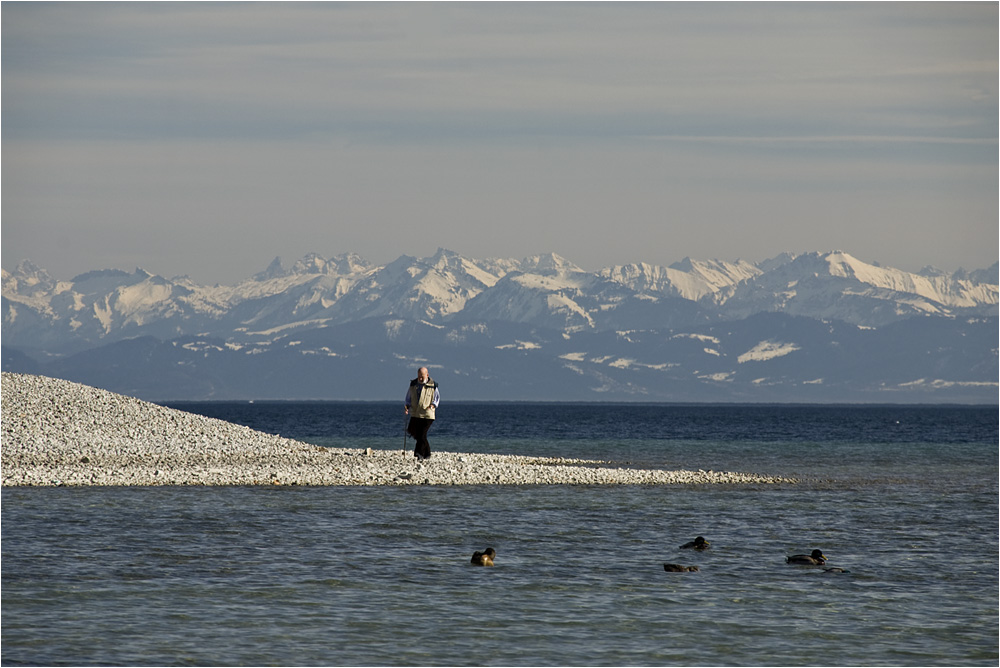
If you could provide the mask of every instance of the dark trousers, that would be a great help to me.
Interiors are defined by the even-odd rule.
[[[410,417],[408,425],[408,432],[416,441],[414,453],[418,458],[429,458],[431,455],[429,443],[427,439],[427,433],[434,420],[433,419]]]

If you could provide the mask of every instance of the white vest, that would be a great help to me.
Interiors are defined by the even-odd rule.
[[[435,407],[433,404],[434,395],[437,385],[430,377],[425,384],[416,383],[412,384],[409,389],[410,403],[410,416],[413,417],[435,420]]]

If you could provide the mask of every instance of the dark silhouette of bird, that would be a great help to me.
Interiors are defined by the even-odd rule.
[[[688,549],[705,550],[710,548],[710,543],[705,540],[702,536],[698,536],[692,541],[690,541],[681,546],[680,545],[680,549]]]
[[[805,565],[823,565],[827,560],[820,549],[814,549],[810,555],[804,555],[802,554],[786,557],[786,563],[790,564]]]

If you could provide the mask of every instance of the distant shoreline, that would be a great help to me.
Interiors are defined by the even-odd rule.
[[[516,400],[466,399],[449,399],[448,405],[495,405],[514,406],[518,405],[561,406],[638,406],[687,408],[696,407],[711,407],[726,408],[730,407],[821,408],[935,408],[978,409],[994,407],[1000,409],[1000,402],[967,403],[959,402],[923,402],[919,403],[903,402],[859,402],[853,403],[839,402],[829,403],[807,402],[674,402],[612,400],[591,401],[573,400]],[[163,406],[190,404],[280,404],[303,403],[330,404],[373,404],[398,405],[399,401],[380,399],[298,399],[272,398],[256,399],[234,398],[230,399],[160,399],[149,402]]]
[[[419,463],[401,450],[325,448],[257,431],[249,428],[63,380],[40,376],[2,373],[3,424],[2,479],[3,487],[30,486],[295,485],[399,486],[410,485],[632,485],[699,484],[793,484],[796,479],[748,473],[624,468],[610,462],[544,457],[444,452],[435,452],[430,460]]]

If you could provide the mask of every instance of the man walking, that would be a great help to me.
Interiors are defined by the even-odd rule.
[[[427,433],[435,418],[435,412],[440,400],[438,385],[430,378],[427,367],[421,367],[418,371],[418,376],[411,381],[405,398],[404,413],[410,416],[407,429],[408,433],[414,437],[416,441],[414,453],[418,460],[429,459],[431,455],[429,443],[427,439]]]

